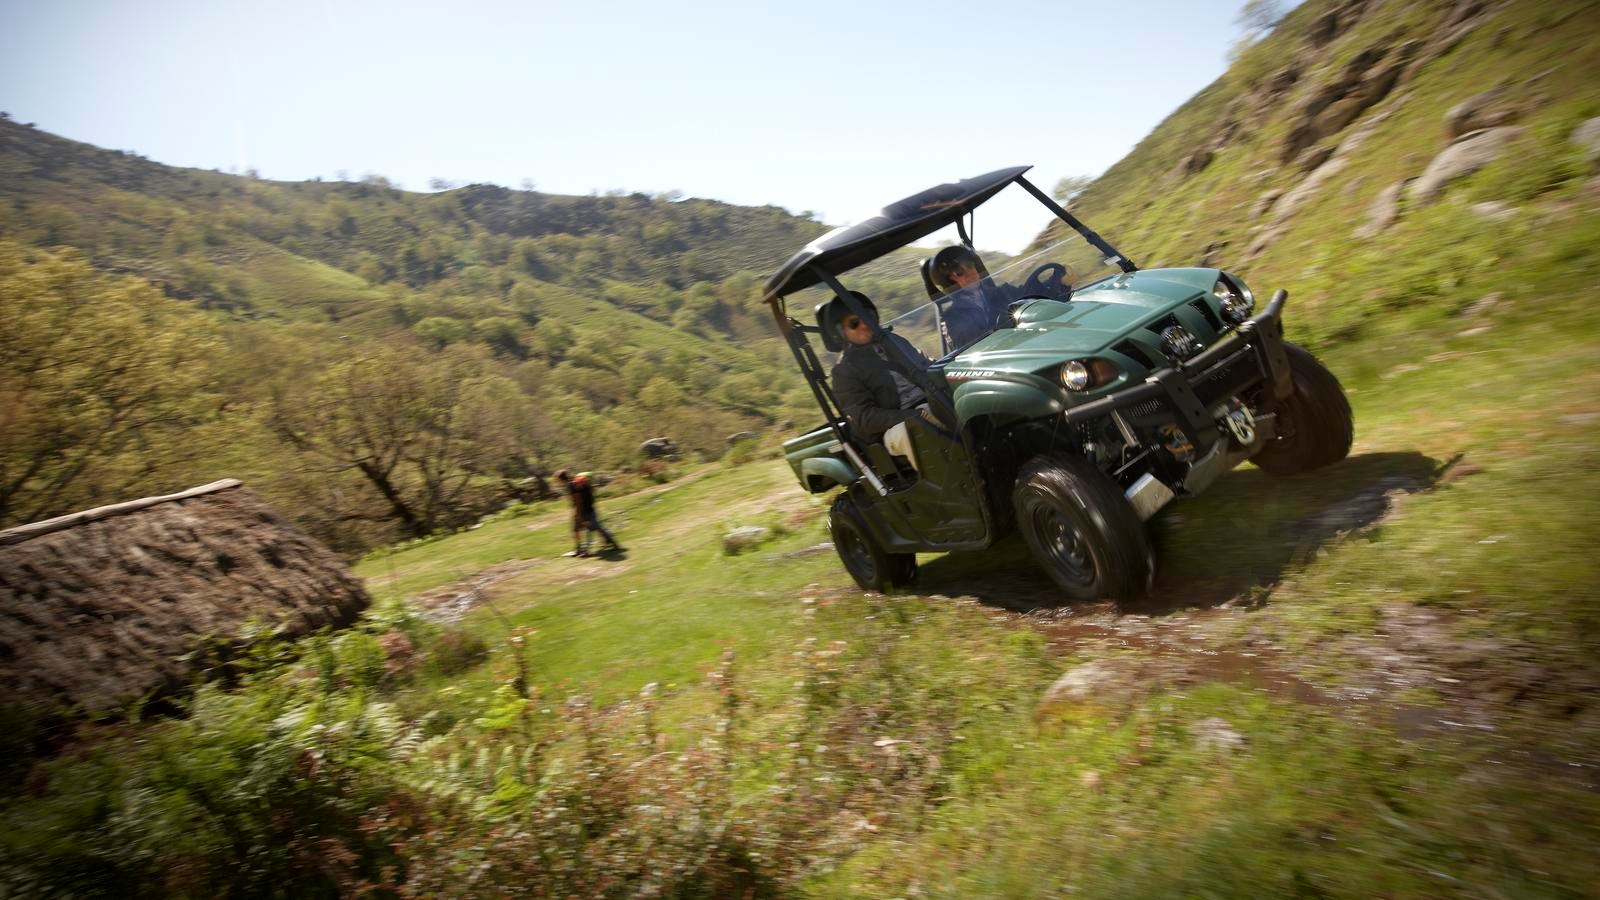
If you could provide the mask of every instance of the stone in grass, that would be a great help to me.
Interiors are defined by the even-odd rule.
[[[736,555],[745,550],[754,548],[768,541],[772,536],[772,530],[761,526],[743,526],[736,528],[724,535],[722,540],[724,552],[729,555]]]
[[[1577,127],[1572,133],[1570,137],[1571,142],[1583,149],[1591,165],[1600,163],[1600,117],[1595,117],[1587,120]]]
[[[1407,187],[1408,201],[1420,205],[1425,205],[1437,199],[1448,183],[1478,170],[1499,156],[1513,140],[1525,131],[1520,127],[1504,126],[1473,132],[1461,137],[1436,156],[1421,175]]]
[[[1226,721],[1217,717],[1209,717],[1195,723],[1190,729],[1198,748],[1236,752],[1243,750],[1247,742],[1245,737],[1238,732]]]
[[[1042,696],[1038,712],[1042,716],[1049,714],[1064,714],[1071,710],[1100,705],[1120,705],[1129,701],[1139,690],[1144,683],[1142,661],[1128,655],[1091,661],[1072,668],[1059,677]]]

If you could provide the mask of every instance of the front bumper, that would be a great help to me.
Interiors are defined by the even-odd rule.
[[[1167,407],[1202,451],[1214,443],[1220,434],[1208,401],[1214,402],[1216,398],[1201,396],[1209,391],[1206,385],[1221,384],[1226,388],[1259,383],[1267,385],[1277,399],[1287,398],[1293,390],[1288,360],[1283,345],[1282,311],[1287,299],[1287,290],[1279,289],[1260,314],[1240,324],[1235,331],[1187,361],[1154,371],[1144,382],[1066,411],[1063,415],[1067,425],[1088,422],[1153,400]],[[1240,366],[1241,362],[1253,359],[1255,366]]]

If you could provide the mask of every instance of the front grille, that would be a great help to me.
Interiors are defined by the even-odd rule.
[[[1131,341],[1125,340],[1112,347],[1114,351],[1130,358],[1147,368],[1152,370],[1156,367],[1154,362],[1138,345]]]
[[[1205,318],[1207,322],[1215,332],[1221,332],[1223,325],[1215,313],[1203,298],[1197,298],[1191,301],[1191,306],[1195,308]]]
[[[1157,400],[1149,400],[1125,408],[1124,413],[1127,418],[1136,420],[1161,414],[1165,408],[1164,402]]]
[[[1178,326],[1181,324],[1175,314],[1170,314],[1165,317],[1157,321],[1146,325],[1146,329],[1158,335],[1168,328]]]
[[[1213,369],[1193,382],[1192,387],[1197,397],[1208,406],[1233,395],[1241,393],[1261,380],[1259,368],[1253,354],[1247,352],[1228,362]]]

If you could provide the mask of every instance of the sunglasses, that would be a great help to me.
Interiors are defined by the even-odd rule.
[[[853,330],[862,327],[866,324],[861,318],[852,316],[843,320],[842,327],[847,330]]]

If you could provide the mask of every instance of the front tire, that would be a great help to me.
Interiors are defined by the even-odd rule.
[[[1353,416],[1340,382],[1314,355],[1299,346],[1286,342],[1284,346],[1289,363],[1294,390],[1290,397],[1274,405],[1277,437],[1250,459],[1262,470],[1273,475],[1292,475],[1324,467],[1345,459],[1353,443]]]
[[[1119,602],[1135,600],[1148,591],[1154,572],[1154,557],[1141,520],[1116,485],[1090,465],[1072,458],[1039,456],[1026,463],[1017,476],[1012,501],[1018,527],[1038,563],[1073,601],[1091,601],[1104,598]]]
[[[861,588],[885,593],[897,587],[909,585],[915,580],[917,569],[915,553],[891,553],[882,548],[866,529],[860,512],[847,494],[840,494],[834,501],[829,514],[830,530],[835,548],[846,570]]]

